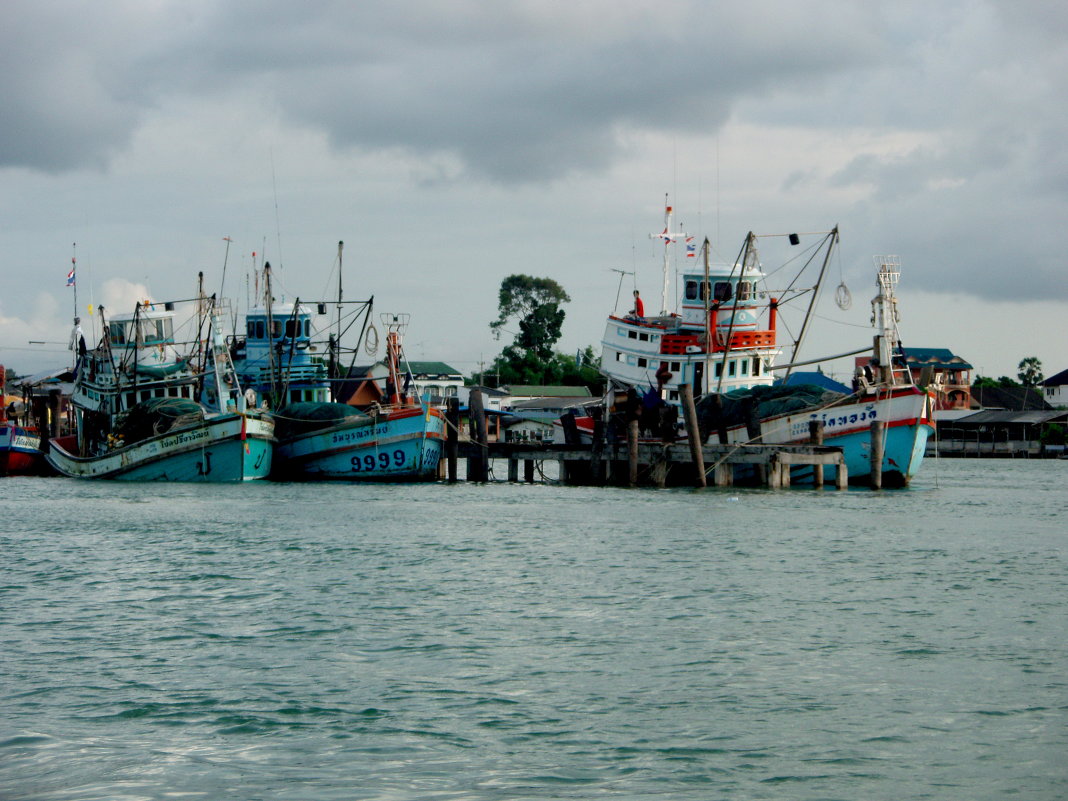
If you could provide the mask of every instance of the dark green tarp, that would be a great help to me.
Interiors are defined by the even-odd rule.
[[[275,421],[275,435],[277,439],[282,440],[308,432],[331,427],[337,423],[348,418],[367,416],[354,407],[339,403],[321,402],[300,402],[283,406],[272,414]]]
[[[703,396],[697,404],[697,412],[699,427],[705,438],[721,425],[728,428],[747,424],[750,419],[759,420],[812,408],[824,407],[848,396],[811,384],[800,384],[789,386],[778,385],[770,386],[758,386],[742,390],[737,390],[719,395],[711,394]],[[721,408],[717,410],[716,397],[720,399]]]
[[[124,443],[129,444],[154,436],[168,432],[178,424],[182,427],[203,421],[204,411],[200,404],[190,399],[166,397],[149,399],[130,408],[123,417],[113,433],[122,437]]]

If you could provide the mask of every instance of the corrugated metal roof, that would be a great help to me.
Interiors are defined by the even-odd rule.
[[[1040,411],[983,410],[952,421],[952,425],[965,424],[969,425],[993,423],[1010,424],[1042,424],[1060,417],[1068,418],[1068,411],[1060,410]]]

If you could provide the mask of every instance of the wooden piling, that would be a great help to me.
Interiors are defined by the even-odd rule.
[[[809,429],[809,443],[819,446],[823,446],[824,436],[824,421],[811,420],[808,425]],[[819,488],[823,486],[824,482],[824,468],[822,464],[813,465],[813,483],[815,487]]]
[[[470,434],[472,447],[468,461],[468,481],[485,482],[488,478],[488,463],[487,430],[482,394],[480,390],[472,390],[469,398]]]
[[[527,483],[534,483],[535,473],[535,463],[533,459],[526,459],[524,462],[524,478]]]
[[[508,481],[511,483],[517,483],[519,479],[519,459],[509,457],[508,462]]]
[[[870,428],[871,442],[870,465],[870,481],[872,489],[881,489],[882,483],[882,469],[884,457],[884,439],[885,423],[881,421],[872,421]]]
[[[592,412],[594,418],[591,451],[590,476],[593,484],[599,486],[605,484],[605,467],[603,455],[605,442],[605,426],[601,409],[595,408]]]
[[[457,477],[458,437],[460,422],[459,399],[454,397],[448,399],[446,409],[446,440],[445,445],[447,469],[447,478],[450,483],[456,483]]]
[[[679,384],[680,398],[685,416],[685,422],[694,470],[695,485],[702,488],[707,486],[702,449],[702,445],[692,387],[690,384]]]
[[[629,485],[633,487],[637,485],[638,477],[638,466],[639,462],[638,457],[639,421],[635,419],[629,422],[627,427],[629,479]]]

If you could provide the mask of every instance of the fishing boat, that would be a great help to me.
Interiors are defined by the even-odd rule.
[[[915,385],[900,353],[896,289],[901,274],[897,257],[877,257],[877,294],[873,301],[874,346],[801,362],[799,355],[838,236],[837,228],[820,235],[821,239],[809,250],[805,265],[819,270],[815,284],[799,285],[797,276],[779,290],[769,289],[756,247],[758,238],[750,232],[736,260],[731,264],[711,265],[707,239],[702,249],[702,268],[692,261],[682,275],[682,301],[678,312],[668,312],[669,248],[686,234],[672,231],[672,208],[667,205],[664,232],[654,235],[665,240],[664,287],[660,314],[610,314],[602,343],[601,370],[617,390],[638,392],[647,410],[678,407],[683,384],[694,389],[702,440],[715,433],[723,443],[803,444],[813,441],[809,423],[821,424],[824,445],[842,447],[851,483],[871,481],[872,423],[881,424],[882,486],[906,486],[919,469],[928,437],[934,431],[932,395]],[[870,359],[856,370],[850,392],[837,393],[809,385],[784,385],[775,375],[789,376],[794,367],[870,352]],[[787,364],[776,364],[782,352],[777,329],[780,307],[800,299],[809,303]],[[796,467],[791,479],[795,484],[811,477],[811,468]],[[837,293],[840,306],[848,304],[848,292],[842,283]],[[800,237],[792,233],[790,243],[799,245]]]
[[[375,387],[373,400],[361,406],[338,402],[338,388],[349,381],[349,366],[344,365],[342,338],[357,322],[361,325],[354,353],[374,328],[368,324],[373,301],[348,301],[356,307],[343,314],[340,286],[337,301],[308,303],[273,303],[269,263],[264,269],[264,304],[247,312],[245,335],[232,343],[235,367],[245,386],[256,392],[256,399],[271,408],[277,431],[272,478],[280,480],[332,480],[406,482],[435,480],[444,445],[444,413],[408,391],[412,380],[405,366],[401,336],[409,321],[408,314],[383,314],[381,318],[386,330],[383,377],[368,382]],[[337,329],[329,334],[323,351],[312,317],[337,304]]]
[[[197,297],[196,334],[187,344],[175,339],[175,304],[139,303],[133,313],[104,320],[101,344],[85,353],[78,363],[72,399],[76,434],[50,440],[47,460],[56,471],[68,477],[150,481],[236,482],[266,478],[271,470],[274,422],[262,412],[249,407],[229,358],[214,299]]]
[[[4,366],[0,365],[0,405],[0,477],[20,475],[36,475],[46,471],[47,466],[44,460],[41,448],[41,436],[36,426],[22,424],[17,420],[9,418],[6,390],[6,375]]]

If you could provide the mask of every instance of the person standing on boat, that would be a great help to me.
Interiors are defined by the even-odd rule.
[[[85,356],[87,349],[83,331],[80,322],[80,317],[75,317],[68,348],[73,352],[74,358],[74,370],[76,374],[81,360]]]
[[[639,290],[635,289],[633,292],[634,300],[634,307],[630,313],[637,318],[644,318],[644,305],[639,293]]]

